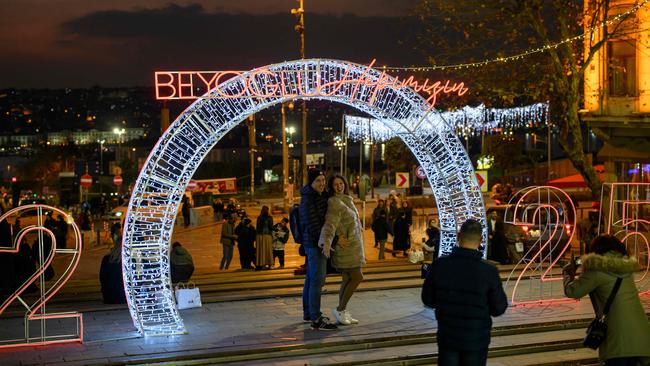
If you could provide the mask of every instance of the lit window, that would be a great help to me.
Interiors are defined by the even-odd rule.
[[[608,42],[607,46],[608,62],[608,70],[609,96],[632,96],[636,95],[636,40],[616,40]]]

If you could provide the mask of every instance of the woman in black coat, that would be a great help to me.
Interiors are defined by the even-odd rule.
[[[392,256],[395,257],[397,252],[401,251],[405,253],[409,246],[409,236],[410,238],[409,226],[406,220],[406,215],[403,211],[398,213],[397,219],[395,221],[393,229],[394,235],[393,247]]]

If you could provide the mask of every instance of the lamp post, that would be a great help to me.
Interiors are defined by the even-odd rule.
[[[302,147],[301,160],[302,180],[303,184],[307,182],[307,169],[306,165],[307,145],[308,136],[307,131],[307,113],[306,100],[302,99]],[[298,23],[294,26],[295,31],[299,33],[300,37],[300,58],[305,59],[304,13],[304,0],[299,0],[299,9],[291,9],[291,13],[297,17]]]
[[[122,136],[125,132],[125,128],[120,128],[122,129],[117,128],[113,128],[113,133],[117,135],[117,141],[118,147],[116,156],[116,160],[119,162],[121,146],[122,138]]]
[[[281,105],[281,114],[282,146],[282,161],[283,183],[284,196],[283,201],[283,212],[286,213],[288,212],[288,200],[289,196],[288,187],[289,183],[288,178],[288,149],[286,137],[286,119],[285,106],[283,102]]]
[[[290,126],[284,128],[285,132],[289,134],[289,138],[287,139],[288,143],[287,148],[287,157],[289,154],[288,149],[294,148],[293,147],[293,135],[296,131],[296,127]],[[294,165],[293,174],[293,183],[295,186],[296,182],[296,168]],[[289,172],[287,167],[287,177],[289,176]],[[287,166],[289,164],[288,160],[287,162]]]
[[[282,158],[283,180],[283,188],[285,193],[283,203],[283,208],[285,213],[287,213],[289,208],[290,200],[292,201],[293,191],[289,192],[289,178],[288,151],[287,134],[289,130],[286,126],[286,118],[285,103],[281,103],[282,143]],[[293,110],[293,102],[289,102],[288,105],[289,110]],[[291,135],[293,132],[295,128],[291,127]]]
[[[96,141],[100,144],[100,158],[99,177],[99,182],[100,200],[103,194],[103,188],[101,182],[101,178],[103,174],[103,145],[106,141],[104,139]]]
[[[250,164],[250,198],[251,203],[254,199],[254,168],[255,160],[254,156],[256,144],[255,135],[255,114],[249,116],[247,123],[249,132],[249,142]]]

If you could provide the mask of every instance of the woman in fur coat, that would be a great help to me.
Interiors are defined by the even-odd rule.
[[[618,277],[622,279],[620,287],[615,295],[606,319],[607,326],[607,333],[605,339],[599,348],[599,358],[606,366],[627,365],[650,365],[650,324],[640,301],[634,275],[640,269],[636,258],[628,256],[625,246],[616,237],[608,235],[602,235],[595,238],[591,243],[591,253],[582,257],[582,272],[579,277],[575,277],[576,268],[574,263],[570,263],[563,268],[564,286],[565,293],[568,297],[577,299],[589,294],[596,313],[600,315]]]
[[[342,280],[339,295],[339,305],[333,309],[333,313],[338,322],[343,325],[355,324],[359,321],[354,319],[346,308],[349,300],[363,279],[361,268],[365,263],[365,257],[363,239],[363,232],[358,212],[351,197],[348,192],[348,184],[341,175],[333,175],[328,182],[328,189],[332,195],[328,200],[328,206],[324,224],[319,239],[319,246],[323,248],[323,254],[327,257],[332,257],[332,265],[341,272]]]

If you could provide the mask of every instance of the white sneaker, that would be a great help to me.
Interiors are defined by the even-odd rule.
[[[351,322],[345,315],[345,311],[343,311],[339,312],[336,308],[333,308],[332,311],[334,316],[339,324],[344,325],[349,325],[352,323]]]
[[[357,324],[360,322],[356,319],[352,318],[349,311],[347,310],[345,310],[342,312],[347,321],[349,321],[350,324]]]

